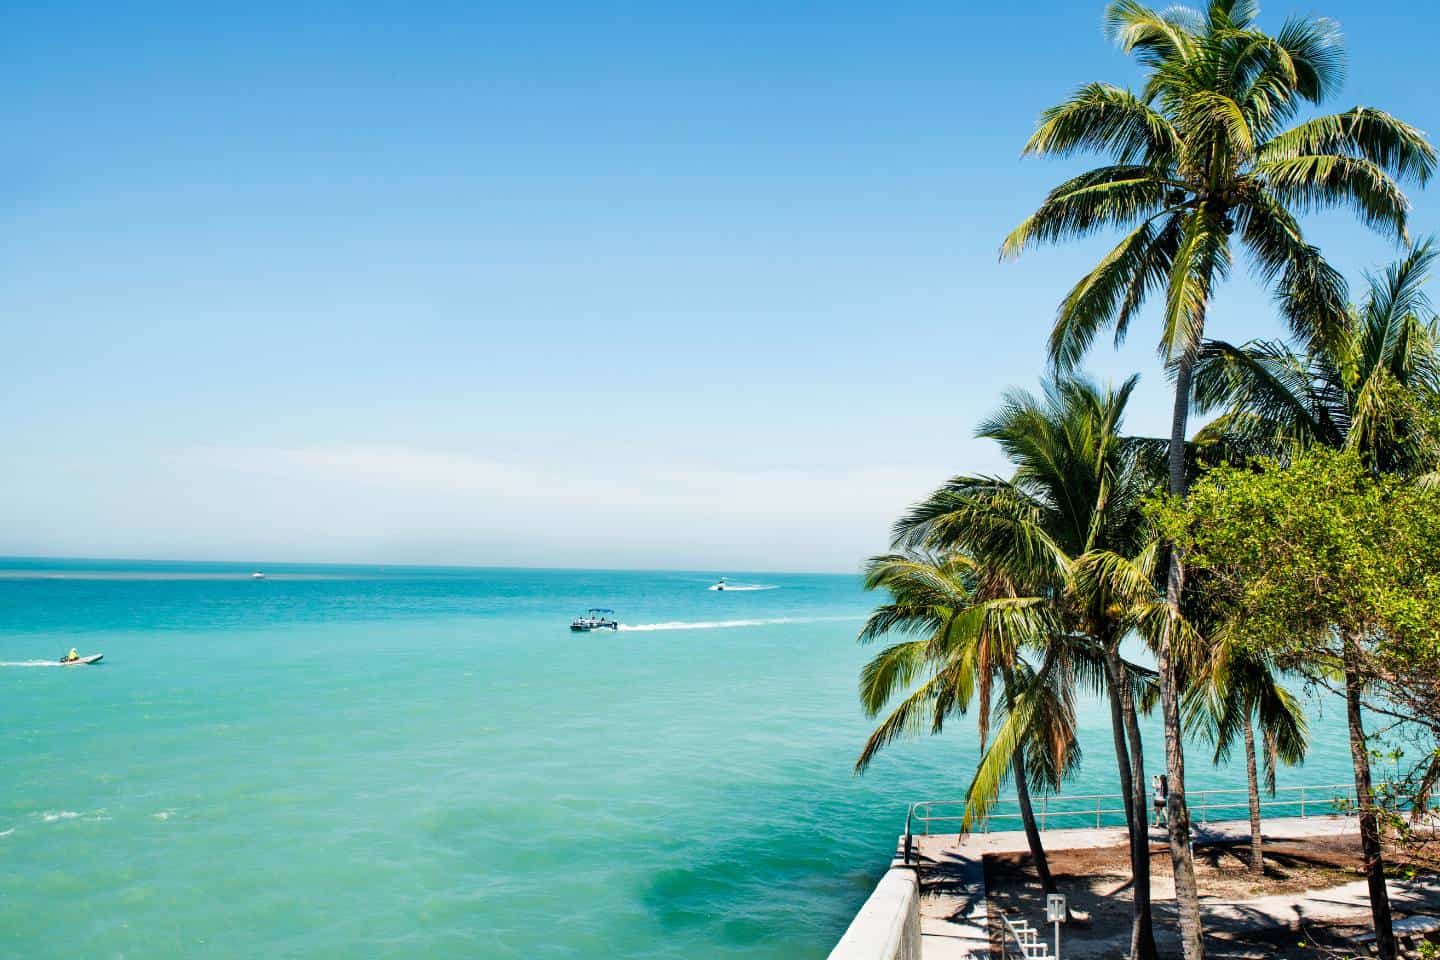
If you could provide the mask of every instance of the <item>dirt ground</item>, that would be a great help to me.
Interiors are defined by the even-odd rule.
[[[1197,877],[1203,899],[1232,903],[1270,895],[1288,895],[1334,887],[1363,878],[1359,839],[1353,836],[1308,839],[1302,842],[1266,842],[1264,849],[1266,869],[1263,881],[1250,875],[1249,841],[1196,847]],[[1116,847],[1052,852],[1050,868],[1072,911],[1072,922],[1062,930],[1063,956],[1076,960],[1122,957],[1128,949],[1131,891],[1128,848]],[[1340,946],[1368,930],[1368,923],[1330,923],[1298,929],[1248,924],[1206,924],[1211,956],[1218,958],[1271,958],[1316,960],[1316,944]],[[1044,917],[1044,898],[1027,854],[986,855],[984,865],[991,916],[992,957],[1000,958],[1004,932],[996,907],[1035,922]],[[1152,884],[1157,940],[1163,953],[1176,940],[1173,883],[1167,846],[1152,846]]]

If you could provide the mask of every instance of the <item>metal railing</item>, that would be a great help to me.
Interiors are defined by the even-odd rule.
[[[1027,960],[1050,960],[1051,955],[1048,942],[1040,938],[1040,933],[1025,920],[1012,921],[1008,913],[1002,911],[1000,915],[1008,935],[1019,949],[1019,956]],[[1010,953],[1008,943],[1004,952],[1007,957]]]
[[[1114,826],[1124,825],[1124,797],[1119,794],[1042,796],[1031,802],[1038,829],[1049,829]],[[1304,818],[1319,815],[1331,815],[1354,808],[1353,784],[1328,784],[1277,788],[1273,796],[1262,790],[1259,804],[1263,816]],[[1249,809],[1248,788],[1187,791],[1187,803],[1195,823],[1206,823],[1219,819],[1247,819]],[[960,832],[966,805],[965,800],[931,800],[912,803],[907,814],[905,835],[922,834]],[[989,813],[971,824],[970,832],[989,833],[995,821],[1020,827],[1022,818],[1018,811],[998,810],[993,807]],[[931,830],[934,825],[947,826],[951,829]],[[1014,806],[1013,800],[996,806]]]

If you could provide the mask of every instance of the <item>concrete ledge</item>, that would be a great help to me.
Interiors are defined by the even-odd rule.
[[[919,883],[915,869],[903,866],[893,866],[880,881],[829,956],[829,960],[921,960],[921,937],[919,907]]]

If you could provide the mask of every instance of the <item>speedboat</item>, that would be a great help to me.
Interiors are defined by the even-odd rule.
[[[97,663],[103,659],[103,654],[96,654],[83,657],[73,660],[62,660],[58,662],[63,666],[79,665],[87,665]]]
[[[723,591],[727,589],[727,581],[723,576],[718,582],[708,589],[715,591]]]
[[[265,574],[260,571],[256,571],[251,574],[252,579],[259,580],[265,578]]]
[[[574,619],[570,626],[572,632],[588,632],[601,629],[618,630],[618,621],[614,616],[614,611],[608,608],[590,608],[585,615]]]

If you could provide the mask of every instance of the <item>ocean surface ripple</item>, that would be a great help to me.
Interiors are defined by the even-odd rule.
[[[39,960],[79,957],[575,958],[817,960],[825,956],[885,865],[911,800],[962,796],[976,757],[973,728],[958,718],[943,737],[899,744],[860,778],[850,769],[870,724],[855,699],[859,668],[875,649],[854,643],[871,601],[852,576],[744,575],[775,590],[706,591],[707,574],[264,566],[265,580],[248,577],[253,565],[1,562],[0,664],[49,667],[69,647],[106,656],[96,667],[1,670],[0,822],[0,924],[7,954]],[[1086,700],[1079,711],[1086,762],[1068,790],[1077,794],[1113,791],[1106,708]],[[1317,746],[1306,769],[1284,783],[1344,780],[1345,737],[1324,735],[1332,713],[1316,721]],[[570,633],[569,619],[592,606],[612,607],[624,625],[618,632]],[[1212,771],[1199,751],[1192,760],[1197,784],[1243,785],[1234,773]],[[1151,730],[1149,763],[1161,756]]]

